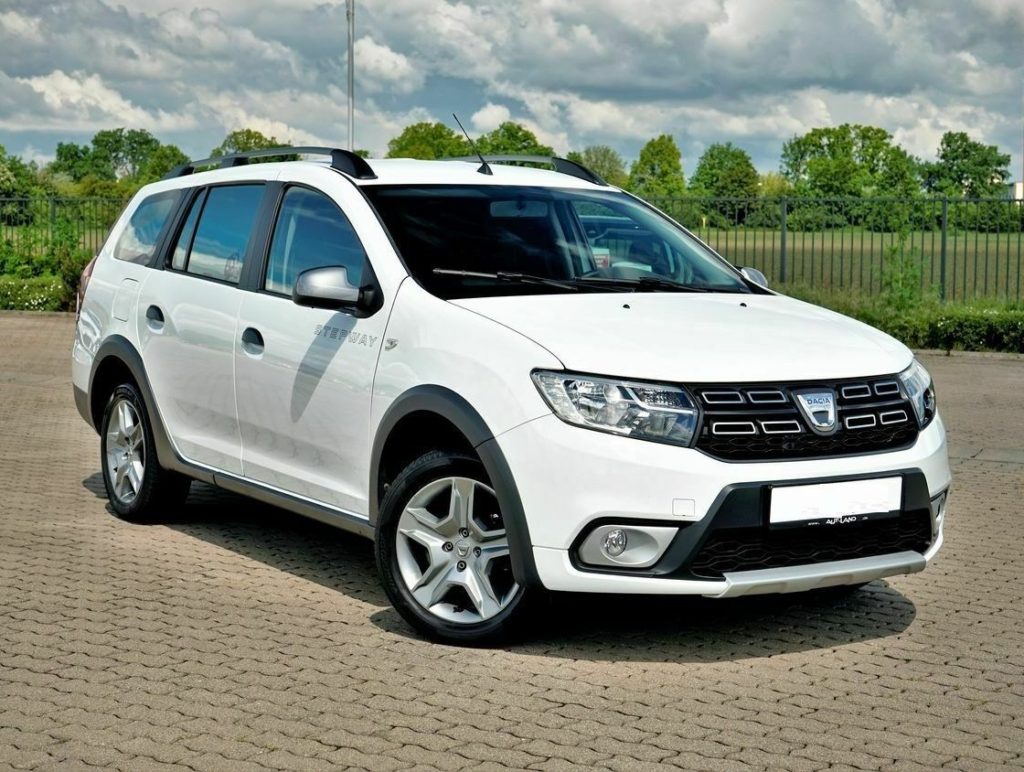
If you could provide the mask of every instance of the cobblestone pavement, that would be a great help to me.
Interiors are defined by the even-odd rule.
[[[76,416],[68,380],[69,316],[0,314],[0,766],[31,769],[93,765],[137,770],[166,765],[205,769],[428,768],[652,769],[670,766],[699,769],[933,768],[944,765],[972,769],[1024,765],[1024,462],[1023,358],[928,355],[954,445],[955,490],[944,552],[926,573],[874,583],[850,596],[816,595],[724,601],[590,597],[557,600],[549,623],[530,642],[503,650],[456,649],[419,641],[384,601],[367,542],[200,485],[173,522],[150,527],[125,524],[107,512],[99,473],[97,436]]]

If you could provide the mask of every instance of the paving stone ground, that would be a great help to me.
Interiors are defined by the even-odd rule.
[[[0,314],[0,767],[26,769],[105,767],[128,769],[488,769],[920,769],[944,766],[981,770],[1024,763],[1024,358],[928,355],[954,451],[955,486],[944,551],[926,573],[876,582],[847,597],[822,594],[724,601],[593,597],[558,599],[547,623],[530,642],[501,650],[458,649],[419,641],[388,605],[376,579],[369,542],[200,485],[172,522],[150,526],[127,525],[109,514],[102,492],[97,438],[74,411],[68,373],[73,319],[63,315]]]

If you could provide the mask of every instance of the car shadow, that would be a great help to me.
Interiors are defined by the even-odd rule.
[[[767,657],[815,649],[825,649],[898,635],[909,627],[916,615],[915,604],[887,581],[878,580],[858,590],[827,590],[788,595],[770,595],[721,600],[700,597],[554,594],[538,609],[534,623],[519,642],[506,647],[515,653],[596,661],[679,662],[716,662]],[[376,606],[368,621],[387,633],[411,639],[420,639],[390,605],[377,579],[371,541],[259,502],[194,481],[186,506],[159,524]],[[102,475],[96,474],[83,481],[83,486],[98,496],[103,496]]]
[[[676,662],[718,662],[767,657],[818,649],[825,649],[898,635],[909,627],[917,613],[913,602],[883,579],[861,588],[837,588],[785,595],[768,595],[716,600],[699,597],[571,594],[555,594],[537,614],[532,630],[513,648],[517,653],[594,661]],[[378,627],[399,635],[417,637],[390,606],[372,615],[371,619]]]

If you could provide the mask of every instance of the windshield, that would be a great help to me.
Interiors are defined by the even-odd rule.
[[[747,286],[727,264],[689,234],[653,210],[621,192],[484,185],[366,186],[362,188],[382,219],[410,272],[425,289],[445,299],[518,294],[562,293],[580,291],[676,291],[749,292]]]

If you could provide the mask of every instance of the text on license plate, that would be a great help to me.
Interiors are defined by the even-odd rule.
[[[902,476],[805,485],[772,487],[769,517],[770,524],[824,524],[831,525],[899,514],[902,502]]]

